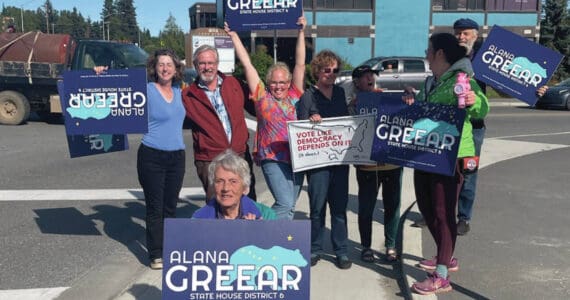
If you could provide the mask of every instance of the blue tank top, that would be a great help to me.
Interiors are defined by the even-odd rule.
[[[172,86],[173,92],[173,100],[169,103],[165,100],[156,87],[154,81],[147,83],[147,102],[149,115],[148,126],[148,133],[144,134],[141,142],[146,146],[165,151],[172,151],[185,149],[182,131],[183,124],[185,116],[185,109],[182,102],[181,91],[180,87],[176,86]]]

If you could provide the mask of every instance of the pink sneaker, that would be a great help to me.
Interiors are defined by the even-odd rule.
[[[423,260],[419,262],[419,266],[425,270],[428,271],[433,271],[436,269],[437,263],[437,256],[435,256],[431,259],[427,260]],[[458,264],[458,260],[454,257],[453,256],[448,266],[448,270],[449,272],[453,272],[458,271],[459,267]]]
[[[429,274],[425,280],[421,282],[417,282],[412,285],[411,289],[417,293],[423,295],[428,295],[437,293],[448,292],[452,290],[452,287],[449,280],[441,277],[439,275],[437,272],[432,272],[434,273]]]

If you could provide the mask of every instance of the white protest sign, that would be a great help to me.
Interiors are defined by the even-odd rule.
[[[374,115],[360,115],[356,116],[352,116],[332,118],[324,118],[321,123],[313,123],[307,120],[287,122],[293,171],[295,172],[322,167],[333,165],[355,164],[364,165],[375,165],[376,162],[370,160],[370,156],[375,126]]]

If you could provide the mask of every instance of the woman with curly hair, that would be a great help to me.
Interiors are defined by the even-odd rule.
[[[308,182],[308,191],[310,206],[311,232],[311,265],[316,265],[321,257],[323,249],[322,244],[327,203],[329,204],[331,216],[331,239],[336,257],[337,268],[348,269],[352,264],[348,257],[348,241],[346,212],[348,200],[348,182],[349,166],[344,164],[339,166],[328,166],[306,171]],[[340,57],[330,50],[323,50],[317,54],[311,62],[311,74],[316,81],[315,85],[309,88],[300,99],[297,113],[299,120],[308,119],[312,122],[318,123],[323,118],[349,116],[344,89],[334,84],[341,62]]]

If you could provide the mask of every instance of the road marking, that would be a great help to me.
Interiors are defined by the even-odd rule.
[[[552,144],[510,140],[505,140],[497,138],[490,138],[488,139],[484,139],[481,156],[480,167],[481,168],[503,161],[516,158],[523,156],[546,151],[570,147],[570,145]]]
[[[118,200],[144,200],[144,195],[141,188],[133,188],[131,189],[96,189],[74,190],[56,190],[52,189],[40,190],[0,190],[0,202],[5,201],[67,201]],[[27,289],[0,290],[0,299],[20,300],[41,299],[47,299],[45,300],[55,299],[70,287],[55,287],[57,288]],[[183,199],[205,199],[205,193],[201,187],[182,188],[179,198]],[[246,118],[246,124],[249,129],[255,131],[257,127],[257,122]]]
[[[41,299],[55,299],[69,287],[55,287],[57,288],[29,289],[3,290],[0,290],[0,299],[20,300]]]
[[[144,195],[142,189],[138,188],[130,189],[78,189],[72,190],[70,189],[64,190],[47,189],[43,190],[4,190],[0,191],[0,202],[5,201],[81,201],[104,200],[144,200]],[[179,198],[183,199],[203,199],[206,195],[201,187],[182,188]]]
[[[561,135],[565,135],[570,134],[570,131],[565,131],[567,132],[559,132],[551,133],[553,132],[547,133],[543,133],[527,134],[519,135],[505,136],[489,138],[485,138],[485,140],[498,139],[507,139],[511,138],[528,137],[548,136]]]

